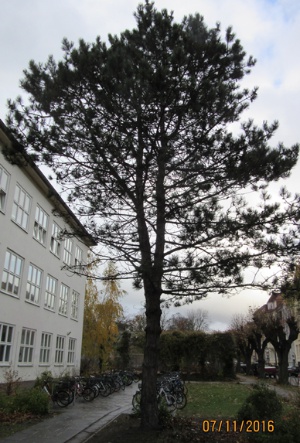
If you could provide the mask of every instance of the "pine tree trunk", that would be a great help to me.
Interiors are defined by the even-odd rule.
[[[142,388],[141,411],[142,419],[141,424],[143,428],[159,429],[159,425],[157,399],[157,390],[156,386],[157,380],[158,360],[159,340],[161,331],[160,324],[161,309],[160,308],[160,294],[156,293],[145,288],[146,300],[146,316],[147,320],[146,331],[146,340],[144,352],[143,370],[142,379]]]

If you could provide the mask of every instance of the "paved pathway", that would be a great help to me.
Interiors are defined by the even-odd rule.
[[[295,387],[295,390],[291,389],[289,386],[285,388],[283,385],[276,385],[275,383],[269,382],[268,383],[268,379],[262,380],[255,377],[238,374],[237,378],[238,378],[241,384],[256,384],[262,381],[264,381],[269,388],[273,390],[275,390],[278,395],[287,399],[291,399],[293,396],[297,391],[297,387]]]
[[[0,440],[0,443],[85,443],[104,426],[121,414],[133,412],[131,407],[132,398],[137,389],[137,384],[135,383],[122,391],[113,394],[106,398],[100,396],[91,402],[86,402],[82,399],[78,399],[75,403],[70,405],[66,408],[55,408],[58,414],[11,436]]]

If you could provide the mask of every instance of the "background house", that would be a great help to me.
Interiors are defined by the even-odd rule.
[[[33,380],[47,369],[56,375],[68,372],[79,374],[82,337],[85,283],[85,278],[73,272],[72,267],[79,269],[82,264],[86,263],[88,249],[95,243],[53,187],[37,167],[22,151],[22,147],[15,141],[0,119],[0,382],[4,381],[5,374],[9,369],[17,371],[22,380]],[[20,150],[26,161],[21,165],[13,165],[7,161],[2,150],[8,147]]]
[[[299,317],[300,313],[299,306],[298,308],[299,303],[295,301],[288,303],[283,297],[279,290],[274,290],[270,295],[270,297],[265,305],[262,306],[259,310],[265,314],[272,316],[276,316],[281,322],[284,328],[287,338],[289,334],[289,327],[286,321],[289,317],[293,316],[300,321]],[[289,366],[295,367],[300,365],[300,333],[297,339],[291,344],[291,348],[289,352],[288,361]],[[265,359],[266,365],[271,365],[278,366],[278,360],[277,355],[274,348],[271,343],[268,343],[265,352]],[[256,353],[254,356],[254,360],[257,359]]]

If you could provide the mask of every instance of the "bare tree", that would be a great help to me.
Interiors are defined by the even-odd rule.
[[[187,317],[192,326],[192,330],[195,331],[207,331],[209,328],[209,318],[208,311],[204,310],[200,309],[193,310],[189,310],[187,313]]]

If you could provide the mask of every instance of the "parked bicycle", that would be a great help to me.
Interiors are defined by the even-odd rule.
[[[69,405],[70,403],[70,397],[69,393],[65,390],[61,389],[57,386],[53,387],[53,380],[49,379],[48,379],[43,382],[42,390],[47,394],[54,404],[56,404],[60,407],[65,407]]]
[[[187,402],[187,397],[185,391],[185,386],[183,382],[180,378],[179,374],[172,373],[158,379],[157,384],[157,398],[159,406],[164,408],[173,413],[176,409],[182,409],[186,406]],[[140,382],[138,386],[138,391],[134,395],[132,401],[133,410],[136,412],[140,412],[141,396],[141,391],[142,385]]]

